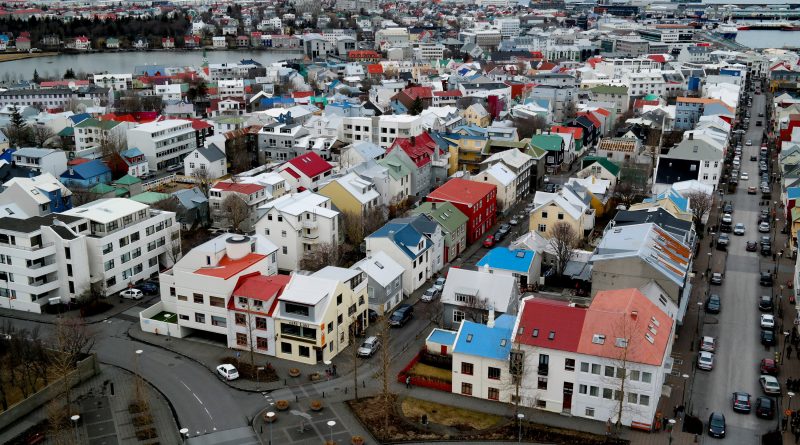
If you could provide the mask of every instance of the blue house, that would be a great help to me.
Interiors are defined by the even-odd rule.
[[[102,161],[94,159],[77,165],[69,166],[67,170],[59,177],[62,183],[69,187],[90,188],[100,183],[110,183],[112,176],[111,171]]]
[[[541,255],[537,255],[535,251],[523,249],[516,249],[512,250],[506,247],[494,247],[475,264],[481,269],[489,270],[493,273],[514,276],[519,286],[524,287],[538,281],[541,270]]]

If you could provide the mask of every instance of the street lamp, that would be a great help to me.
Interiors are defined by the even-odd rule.
[[[274,419],[275,413],[271,411],[266,414],[268,419],[269,425],[269,441],[268,445],[272,445],[272,426]]]
[[[518,443],[521,443],[521,438],[522,434],[521,429],[521,423],[524,418],[525,417],[523,413],[519,413],[517,414],[518,424]]]
[[[710,279],[711,263],[713,254],[712,252],[708,252],[707,255],[708,260],[707,265],[706,275],[707,275],[706,279]]]
[[[683,382],[682,401],[681,406],[684,406],[685,402],[686,382],[689,378],[690,376],[687,374],[682,374]]]
[[[77,424],[80,418],[80,415],[76,414],[70,417],[73,423],[76,440],[76,443],[80,443],[80,441],[78,433]]]
[[[336,421],[332,420],[331,420],[327,422],[328,427],[329,425],[330,433],[330,442],[333,443],[332,434],[332,428],[336,425]]]
[[[676,425],[676,420],[674,419],[669,419],[668,421],[669,425],[669,429],[670,433],[669,438],[669,444],[671,445],[673,440],[672,433],[675,423]]]
[[[690,350],[694,352],[694,347],[696,342],[700,335],[699,324],[702,308],[704,303],[702,301],[698,301],[697,303],[698,307],[698,313],[696,319],[696,327],[695,338],[691,345],[690,346]]]
[[[790,332],[789,331],[785,331],[783,332],[784,336],[784,340],[783,351],[781,355],[780,362],[782,365],[784,362],[785,353],[786,351],[786,347],[788,342],[788,338],[790,334]]]
[[[185,444],[189,432],[188,428],[183,427],[179,431],[182,439],[182,443]]]

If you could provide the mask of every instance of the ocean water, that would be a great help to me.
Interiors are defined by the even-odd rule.
[[[751,31],[739,31],[736,38],[736,42],[748,47],[757,49],[764,48],[800,48],[800,31],[757,30]]]

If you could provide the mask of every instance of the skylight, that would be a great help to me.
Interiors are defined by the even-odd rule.
[[[532,337],[538,337],[539,330],[538,329],[534,329],[532,333]]]
[[[473,334],[468,334],[467,337],[466,342],[469,343],[471,342],[473,338]]]
[[[615,342],[615,346],[620,348],[624,348],[628,346],[628,340],[625,338],[616,338]]]
[[[604,344],[605,340],[605,335],[601,334],[594,334],[592,339],[592,343],[601,345]]]
[[[555,335],[555,331],[550,331],[548,337],[549,340],[554,340]]]

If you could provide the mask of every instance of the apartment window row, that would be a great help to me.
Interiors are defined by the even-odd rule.
[[[611,378],[621,378],[625,377],[625,369],[619,367],[609,366],[600,367],[602,365],[585,362],[581,362],[580,367],[580,371],[584,373],[588,373],[596,375],[601,375],[601,370],[603,376]],[[634,381],[646,383],[652,383],[652,373],[650,372],[637,370],[630,370],[627,377],[629,381]]]

